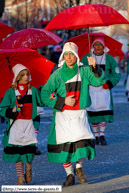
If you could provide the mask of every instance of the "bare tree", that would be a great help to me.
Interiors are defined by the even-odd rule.
[[[91,4],[92,2],[92,0],[86,0],[86,4]]]
[[[76,5],[78,6],[80,4],[80,0],[76,0]]]

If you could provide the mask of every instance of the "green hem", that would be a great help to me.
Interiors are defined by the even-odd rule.
[[[32,162],[34,158],[34,155],[36,154],[30,154],[20,155],[18,154],[14,155],[8,154],[8,155],[3,152],[3,160],[6,162],[10,162],[14,163],[22,161],[21,162],[23,163]]]
[[[48,151],[48,161],[58,163],[74,162],[75,162],[82,158],[88,157],[88,160],[93,160],[95,156],[95,149],[92,148],[88,146],[89,147],[84,148],[86,147],[82,148],[78,148],[76,152],[74,153],[72,153],[61,151],[61,153],[49,153]]]
[[[108,115],[104,116],[91,116],[93,117],[88,116],[88,119],[90,123],[97,123],[104,122],[108,123],[109,122],[113,122],[114,120],[113,116],[111,115]]]

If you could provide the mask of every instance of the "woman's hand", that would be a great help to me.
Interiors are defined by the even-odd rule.
[[[16,107],[16,105],[12,110],[12,112],[17,112]]]
[[[96,66],[96,62],[94,57],[88,57],[87,55],[88,62],[90,66],[92,65],[95,69]]]
[[[74,106],[76,102],[76,98],[75,100],[74,95],[72,95],[65,98],[65,104],[69,106]]]

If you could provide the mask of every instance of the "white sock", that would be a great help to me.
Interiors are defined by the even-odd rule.
[[[68,162],[69,163],[63,163],[64,168],[66,172],[67,176],[71,174],[73,174],[73,172],[72,163]]]
[[[76,164],[76,168],[82,168],[82,164],[84,163],[85,158],[82,158],[78,160]]]
[[[106,126],[106,122],[101,122],[100,124],[99,122],[100,135],[100,136],[104,136],[106,134],[104,134]]]
[[[94,130],[95,137],[99,137],[98,124],[96,123],[97,124],[92,124],[93,132]]]
[[[17,176],[24,176],[24,164],[20,161],[21,162],[16,162],[16,168]]]

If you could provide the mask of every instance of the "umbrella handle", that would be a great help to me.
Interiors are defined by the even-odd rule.
[[[88,37],[89,49],[90,56],[91,58],[91,54],[90,43],[90,34],[89,25],[88,28]],[[94,66],[93,68],[95,68]]]
[[[90,55],[91,57],[91,53],[90,44],[90,34],[89,25],[88,28],[88,38],[89,50]]]

